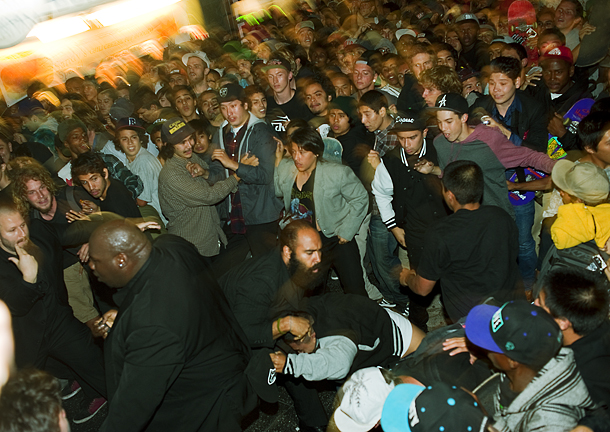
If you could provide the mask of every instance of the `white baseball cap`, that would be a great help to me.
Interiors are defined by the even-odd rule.
[[[334,420],[337,427],[341,432],[365,432],[370,430],[380,421],[384,403],[386,398],[396,385],[393,383],[387,383],[379,368],[377,367],[369,367],[357,371],[343,384],[343,397],[340,405],[335,411],[333,415]]]
[[[206,68],[210,68],[210,62],[205,52],[199,51],[193,51],[195,52],[185,54],[182,58],[182,63],[186,66],[189,59],[189,58],[193,57],[197,57],[203,61],[204,63]]]
[[[414,37],[417,37],[416,33],[413,30],[409,29],[400,29],[395,32],[395,33],[397,40],[401,40],[399,39],[404,35],[410,35]]]

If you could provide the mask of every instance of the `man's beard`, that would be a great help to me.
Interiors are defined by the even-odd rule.
[[[288,271],[291,279],[296,285],[305,290],[310,290],[320,285],[324,278],[325,272],[323,271],[321,263],[316,264],[310,268],[309,268],[299,260],[294,252],[292,252],[288,264]]]

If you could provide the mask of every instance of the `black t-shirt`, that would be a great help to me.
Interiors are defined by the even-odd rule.
[[[277,109],[281,110],[286,115],[280,120],[284,121],[288,121],[300,118],[308,121],[314,117],[314,116],[306,105],[296,92],[295,95],[286,103],[278,105],[273,96],[266,97],[268,103],[267,110],[268,116],[271,116],[271,123],[274,123],[274,120],[272,110]]]
[[[105,199],[97,202],[100,207],[101,211],[112,212],[127,218],[140,218],[142,217],[137,205],[130,191],[119,181],[113,178],[110,182]]]
[[[423,278],[434,281],[440,280],[445,308],[449,316],[454,322],[467,315],[471,308],[493,295],[501,303],[518,297],[516,288],[519,272],[517,264],[518,246],[518,232],[516,224],[507,212],[497,206],[482,206],[476,210],[461,209],[431,227],[426,234],[424,242],[424,249],[417,273]]]
[[[301,190],[299,190],[295,181],[292,188],[291,195],[291,211],[295,219],[305,219],[315,226],[315,206],[313,196],[315,177],[315,168],[308,179],[303,185]]]
[[[367,129],[361,124],[360,124],[350,129],[346,134],[335,138],[341,142],[343,149],[342,156],[342,160],[345,165],[349,166],[359,178],[361,174],[361,165],[368,152],[367,150],[360,149],[361,153],[357,150],[359,147],[368,146],[370,151],[373,148],[375,137],[373,133],[367,131]]]

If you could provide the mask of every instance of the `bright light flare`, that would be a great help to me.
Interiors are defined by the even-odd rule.
[[[181,0],[130,0],[114,5],[108,6],[87,16],[86,19],[91,20],[96,20],[104,26],[108,26],[143,15],[174,4],[179,2]]]
[[[28,37],[36,36],[42,43],[47,43],[85,32],[90,29],[89,25],[80,17],[69,17],[67,18],[58,18],[39,23],[32,29],[28,35]]]

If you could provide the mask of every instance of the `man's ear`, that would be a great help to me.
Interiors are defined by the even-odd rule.
[[[521,77],[517,77],[514,82],[517,89],[519,89],[521,87],[522,83]]]
[[[558,323],[558,324],[562,332],[566,331],[567,330],[572,327],[572,323],[568,320],[565,318],[558,318],[554,320]]]
[[[286,263],[287,262],[290,260],[290,255],[292,255],[292,249],[289,248],[288,245],[284,245],[284,246],[282,249],[282,257]]]
[[[249,110],[249,107],[247,102],[243,102],[244,109],[247,111]]]
[[[575,69],[573,65],[570,68],[570,73],[569,71],[570,77],[571,78],[572,78],[574,74]]]
[[[121,252],[114,257],[113,260],[114,265],[120,269],[122,269],[126,268],[127,264],[129,263],[129,259],[125,253]]]
[[[381,107],[383,108],[380,108],[379,113],[380,116],[385,117],[387,114],[387,109],[385,107]]]
[[[103,171],[103,175],[105,179],[108,179],[109,177],[109,172],[107,168],[104,168]]]
[[[516,369],[520,364],[520,363],[513,360],[507,357],[506,358],[507,362],[510,368],[512,369]]]
[[[460,118],[461,122],[463,123],[467,123],[469,115],[467,114],[469,113],[467,113],[463,114]]]
[[[422,134],[424,138],[426,137],[428,132],[428,128],[427,128],[423,130]]]

